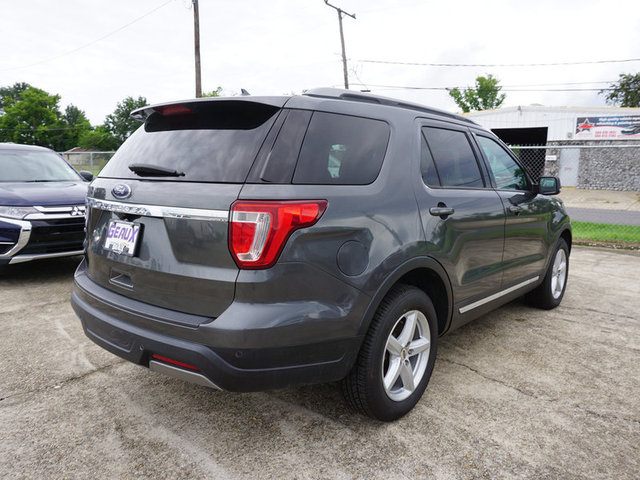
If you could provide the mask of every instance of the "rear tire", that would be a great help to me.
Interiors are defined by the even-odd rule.
[[[526,295],[526,299],[529,304],[535,307],[543,309],[552,309],[558,306],[561,302],[565,292],[568,278],[569,266],[569,250],[566,241],[561,238],[558,242],[557,246],[543,281],[538,287]]]
[[[384,421],[393,421],[408,413],[420,399],[429,381],[435,362],[438,335],[436,314],[432,302],[424,292],[412,286],[397,285],[389,292],[380,305],[364,340],[356,362],[348,376],[342,382],[342,392],[347,402],[358,411],[373,418]]]

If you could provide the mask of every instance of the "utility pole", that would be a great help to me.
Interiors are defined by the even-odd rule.
[[[193,7],[194,13],[194,42],[195,64],[195,94],[196,98],[202,97],[201,78],[200,46],[199,21],[199,15],[198,0],[192,0]]]
[[[342,57],[343,65],[344,81],[345,89],[349,89],[348,78],[347,62],[346,58],[344,37],[342,24],[343,14],[348,16],[356,20],[356,14],[350,14],[335,6],[330,4],[328,0],[324,0],[325,4],[333,8],[337,11],[339,22],[340,37],[341,41]]]

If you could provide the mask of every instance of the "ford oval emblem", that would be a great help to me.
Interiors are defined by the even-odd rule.
[[[113,196],[119,199],[125,199],[131,196],[132,190],[130,186],[126,184],[117,184],[117,185],[113,187],[112,192]]]

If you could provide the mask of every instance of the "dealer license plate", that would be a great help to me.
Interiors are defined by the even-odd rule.
[[[118,221],[110,221],[105,241],[104,248],[111,251],[124,255],[131,256],[135,255],[141,232],[141,224]]]

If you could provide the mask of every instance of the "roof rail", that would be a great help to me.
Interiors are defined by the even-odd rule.
[[[402,101],[397,99],[365,93],[333,88],[316,88],[308,91],[303,94],[307,96],[323,98],[339,99],[371,103],[408,109],[450,118],[475,125],[479,125],[476,122],[468,118],[438,109],[429,107],[414,103]]]

